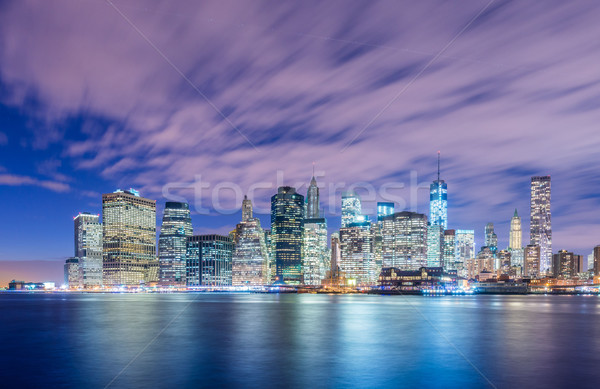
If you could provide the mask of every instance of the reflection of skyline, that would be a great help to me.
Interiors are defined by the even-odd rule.
[[[456,298],[426,298],[410,296],[199,294],[136,295],[118,294],[92,295],[5,295],[0,295],[0,304],[10,316],[18,315],[24,320],[3,322],[0,340],[7,347],[18,344],[4,362],[0,377],[6,383],[20,371],[35,368],[38,374],[27,378],[55,386],[68,382],[75,386],[92,385],[103,387],[122,371],[112,386],[190,387],[224,385],[250,387],[280,385],[288,387],[371,387],[410,386],[434,387],[442,383],[450,386],[485,387],[486,382],[469,363],[473,363],[496,387],[553,386],[591,382],[596,380],[600,334],[592,319],[599,312],[595,297],[575,296],[475,296]],[[37,349],[36,358],[31,358],[31,348]],[[11,334],[23,334],[15,339]]]

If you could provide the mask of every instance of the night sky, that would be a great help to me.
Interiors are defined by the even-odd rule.
[[[177,1],[103,0],[0,1],[0,286],[13,279],[62,281],[62,261],[73,254],[73,216],[82,211],[101,213],[101,194],[134,186],[146,198],[157,199],[159,225],[165,200],[184,198],[192,204],[195,233],[228,233],[240,219],[241,195],[250,193],[265,228],[269,227],[268,203],[278,184],[296,185],[304,195],[314,165],[331,231],[339,227],[340,192],[357,183],[367,213],[374,214],[374,200],[396,200],[402,208],[428,213],[428,185],[436,176],[437,150],[442,152],[442,177],[449,185],[449,228],[475,229],[477,246],[482,245],[485,222],[494,222],[501,248],[507,247],[509,220],[516,207],[523,219],[523,243],[529,242],[529,184],[531,175],[552,175],[553,252],[564,248],[586,256],[600,241],[600,134],[600,4],[593,1],[382,1],[273,2],[245,1]]]

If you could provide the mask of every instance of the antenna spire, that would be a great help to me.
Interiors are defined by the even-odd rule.
[[[437,181],[440,181],[440,152],[438,149],[438,158],[437,175]]]
[[[315,163],[313,160],[312,165],[312,175],[314,178],[315,172]]]

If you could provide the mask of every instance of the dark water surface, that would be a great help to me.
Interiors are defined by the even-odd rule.
[[[345,295],[167,294],[9,294],[0,294],[0,387],[36,387],[113,388],[220,387],[338,388],[355,387],[496,387],[501,388],[594,387],[600,380],[600,296],[457,296],[440,297]]]

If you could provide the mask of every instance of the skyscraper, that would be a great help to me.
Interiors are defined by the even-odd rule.
[[[412,212],[405,211],[396,213],[383,217],[381,222],[382,254],[383,267],[395,267],[402,270],[415,270],[427,265],[427,231],[428,227],[426,215]]]
[[[330,256],[330,252],[328,248],[327,233],[327,222],[325,218],[304,219],[304,226],[303,266],[304,284],[309,285],[320,285],[325,276],[325,272],[329,269]]]
[[[193,232],[192,224],[189,207],[188,203],[176,202],[166,202],[158,244],[159,260],[160,271],[159,280],[162,285],[185,286],[186,282],[185,278],[186,274],[186,251],[187,237],[192,236]]]
[[[255,286],[268,284],[270,280],[269,267],[269,256],[264,231],[261,227],[260,220],[253,217],[251,201],[245,197],[242,206],[242,222],[237,225],[235,232],[232,271],[232,283],[234,286],[251,285]]]
[[[118,190],[113,193],[103,194],[103,269],[105,285],[137,285],[141,283],[158,281],[158,262],[156,258],[156,201],[140,197],[137,191],[131,189],[128,191]]]
[[[306,217],[308,219],[315,219],[320,218],[319,188],[318,188],[316,180],[314,176],[314,172],[308,188],[306,200],[307,204],[307,208]]]
[[[83,287],[82,280],[80,276],[80,259],[77,257],[71,257],[66,260],[64,266],[64,284],[68,286],[69,288],[74,289]]]
[[[276,270],[276,277],[280,280],[290,284],[303,284],[302,269],[302,249],[304,234],[304,196],[297,194],[295,188],[287,186],[278,187],[278,193],[271,197],[271,237],[274,250]]]
[[[486,224],[485,231],[485,246],[489,247],[495,254],[496,250],[497,252],[498,240],[496,233],[495,235],[494,224],[490,222]]]
[[[552,252],[552,238],[551,215],[551,181],[550,176],[533,176],[531,180],[530,223],[530,239],[532,245],[538,245],[540,248],[540,273],[545,274],[551,270]]]
[[[232,285],[232,260],[233,244],[230,238],[226,236],[212,234],[210,235],[195,235],[187,238],[186,266],[186,282],[188,286],[202,286],[223,287]]]
[[[360,199],[358,195],[351,191],[349,192],[345,192],[342,194],[341,207],[341,227],[348,227],[351,223],[362,222],[361,217],[362,210],[361,209],[361,203]]]
[[[438,161],[437,180],[430,185],[430,224],[442,226],[444,231],[447,229],[447,185],[444,180],[440,180],[440,152],[438,152]]]
[[[476,257],[475,247],[474,230],[456,230],[456,243],[455,252],[456,262],[465,266],[468,260]]]
[[[522,247],[522,235],[521,218],[518,216],[517,209],[515,209],[514,215],[511,220],[510,228],[509,241],[509,250],[519,249],[523,248]]]
[[[557,253],[553,255],[553,275],[556,277],[560,277],[568,279],[574,277],[579,271],[579,256],[565,250],[562,250]]]
[[[525,247],[524,262],[524,275],[534,278],[540,276],[540,246],[531,244]]]
[[[593,252],[593,265],[592,269],[595,276],[599,276],[600,274],[600,245],[594,247]]]
[[[393,202],[378,202],[377,205],[377,221],[381,221],[383,217],[391,215],[394,213],[395,205]]]
[[[456,244],[456,231],[453,229],[444,231],[443,239],[443,262],[441,265],[446,269],[457,270],[455,262]]]
[[[373,251],[373,245],[370,222],[359,222],[352,223],[347,226],[340,229],[340,236],[341,256],[338,265],[341,271],[345,276],[347,280],[355,280],[357,285],[363,284],[372,285],[376,282],[377,277]]]
[[[80,283],[85,288],[103,285],[103,264],[102,255],[103,251],[102,242],[102,226],[99,220],[99,216],[84,212],[74,217],[74,238],[75,242],[74,253],[76,258],[79,258]]]
[[[427,229],[427,267],[440,267],[443,255],[443,227],[440,225],[434,225],[430,224]]]

